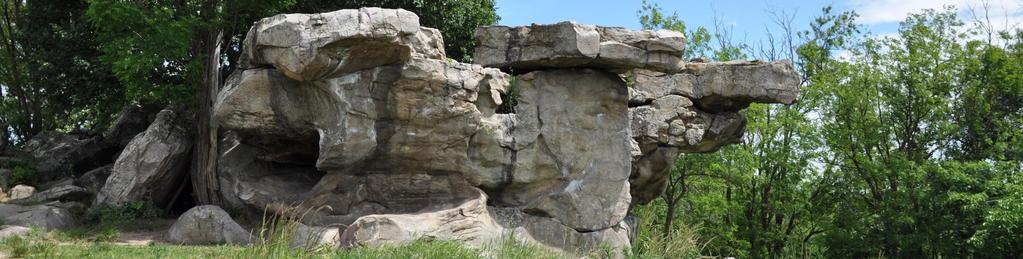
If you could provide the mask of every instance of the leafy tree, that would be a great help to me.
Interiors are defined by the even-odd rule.
[[[19,143],[44,130],[103,129],[112,119],[114,113],[120,109],[122,102],[120,86],[107,67],[99,61],[100,52],[92,26],[85,18],[84,12],[89,4],[83,1],[63,1],[49,0],[27,1],[4,0],[2,4],[3,17],[0,27],[2,32],[0,50],[3,54],[0,81],[5,93],[0,94],[0,112],[2,116],[0,146],[5,146],[9,136],[13,136]]]

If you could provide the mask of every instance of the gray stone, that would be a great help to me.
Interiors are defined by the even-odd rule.
[[[361,9],[318,14],[282,15],[262,20],[253,27],[244,45],[241,69],[230,75],[214,106],[214,116],[223,130],[218,167],[220,190],[226,205],[254,218],[265,212],[289,216],[303,210],[300,231],[313,237],[295,246],[333,245],[333,228],[346,226],[339,238],[344,247],[404,243],[426,237],[484,245],[509,232],[517,239],[567,251],[586,253],[607,244],[620,250],[630,245],[631,228],[625,220],[630,205],[651,201],[663,191],[668,169],[680,152],[711,152],[740,140],[746,122],[738,111],[753,102],[794,102],[799,90],[790,63],[717,63],[685,65],[681,59],[684,48],[683,34],[666,31],[640,31],[566,23],[520,27],[488,26],[479,29],[476,62],[519,73],[515,77],[497,69],[443,60],[442,40],[436,30],[421,27],[411,14],[401,10]]]
[[[103,134],[104,142],[114,147],[119,150],[126,146],[136,135],[145,131],[150,123],[155,119],[155,115],[160,110],[152,106],[127,105],[119,112],[117,117],[108,129]]]
[[[681,33],[664,30],[653,31],[649,30],[637,31],[621,28],[584,25],[571,22],[562,22],[554,24],[517,27],[499,26],[486,26],[477,28],[476,32],[477,44],[474,62],[487,66],[523,71],[550,68],[568,68],[591,67],[618,70],[625,70],[639,68],[672,73],[681,71],[685,66],[681,57],[684,50],[685,36]]]
[[[319,248],[328,248],[335,249],[341,247],[341,229],[334,226],[324,226],[326,227],[315,226],[311,227],[300,223],[294,223],[294,230],[291,241],[291,247],[296,248],[314,249]]]
[[[80,186],[93,195],[98,194],[105,184],[107,180],[111,173],[112,167],[113,169],[113,164],[109,164],[89,171],[74,180],[74,185]]]
[[[35,173],[35,181],[48,181],[73,176],[77,169],[87,168],[97,161],[110,160],[106,153],[100,137],[94,137],[80,136],[49,131],[45,131],[36,135],[25,144],[24,150],[33,158]]]
[[[25,238],[31,233],[31,229],[26,227],[20,226],[6,225],[2,225],[4,226],[0,226],[0,240],[4,240],[12,237],[16,237]]]
[[[251,234],[238,224],[221,208],[213,205],[204,205],[191,208],[182,214],[167,232],[167,241],[174,244],[195,245],[227,244],[238,245],[248,245],[251,241]]]
[[[188,132],[182,124],[184,117],[171,110],[162,110],[145,132],[137,135],[121,153],[111,170],[111,174],[96,198],[95,204],[103,206],[116,206],[136,201],[148,202],[161,207],[166,206],[177,187],[187,176],[187,167],[192,144],[192,140]]]
[[[5,224],[28,227],[38,227],[47,230],[65,228],[75,225],[76,221],[72,213],[65,209],[59,207],[60,203],[49,203],[42,205],[32,205],[0,204],[0,218]]]
[[[420,27],[417,14],[400,9],[362,8],[357,10],[349,9],[317,14],[283,14],[263,19],[257,22],[249,32],[244,42],[242,66],[248,68],[271,65],[288,77],[298,81],[314,81],[379,66],[401,64],[413,56],[436,58],[444,57],[443,44],[438,31]]]
[[[693,101],[701,110],[714,113],[721,112],[733,112],[746,108],[751,102],[792,104],[797,100],[799,93],[799,78],[791,62],[787,60],[766,62],[765,61],[735,61],[716,63],[689,63],[681,73],[669,74],[646,70],[633,70],[625,75],[633,82],[631,92],[630,103],[647,103],[667,95],[681,95]]]
[[[91,194],[84,188],[68,184],[65,185],[61,185],[55,186],[40,192],[35,193],[26,198],[13,199],[9,202],[14,203],[25,204],[54,201],[76,201],[80,202],[87,201],[91,198]]]

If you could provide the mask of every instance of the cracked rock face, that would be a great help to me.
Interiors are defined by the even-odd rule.
[[[302,219],[307,226],[340,229],[340,244],[354,246],[410,242],[425,237],[454,240],[482,246],[507,234],[522,240],[568,251],[588,251],[604,245],[620,248],[628,246],[630,230],[625,220],[630,205],[649,201],[662,191],[667,168],[680,152],[709,152],[740,139],[746,121],[737,112],[752,102],[794,102],[799,90],[790,64],[769,62],[682,64],[683,35],[664,31],[633,31],[568,23],[514,27],[493,26],[477,29],[479,45],[475,58],[481,65],[445,61],[439,31],[420,27],[415,15],[403,10],[367,8],[319,14],[278,15],[256,23],[244,44],[247,66],[229,76],[215,106],[214,117],[227,130],[220,141],[219,178],[224,204],[256,218],[264,211],[286,214],[294,206],[314,210]],[[512,76],[501,70],[525,72]]]

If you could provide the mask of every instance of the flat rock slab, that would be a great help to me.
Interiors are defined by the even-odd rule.
[[[72,226],[76,223],[75,219],[71,212],[58,206],[54,203],[28,206],[11,204],[0,204],[0,218],[5,224],[28,227],[37,227],[48,230],[64,228]]]
[[[638,31],[621,28],[586,25],[569,22],[563,22],[554,24],[524,26],[520,27],[494,26],[479,27],[476,31],[477,45],[473,61],[484,66],[521,71],[525,71],[548,68],[578,68],[585,67],[610,69],[614,70],[645,69],[669,73],[678,72],[685,68],[682,57],[685,47],[685,36],[681,33],[665,30],[646,30]]]

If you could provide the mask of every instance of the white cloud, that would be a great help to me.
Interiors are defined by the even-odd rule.
[[[925,9],[934,9],[939,10],[948,5],[956,6],[959,10],[960,18],[966,21],[973,21],[975,17],[974,13],[984,19],[984,7],[986,2],[991,23],[999,30],[1016,27],[1023,22],[1023,0],[850,0],[848,4],[851,9],[857,11],[861,16],[859,21],[868,25],[873,25],[903,21],[911,13],[918,13]]]

